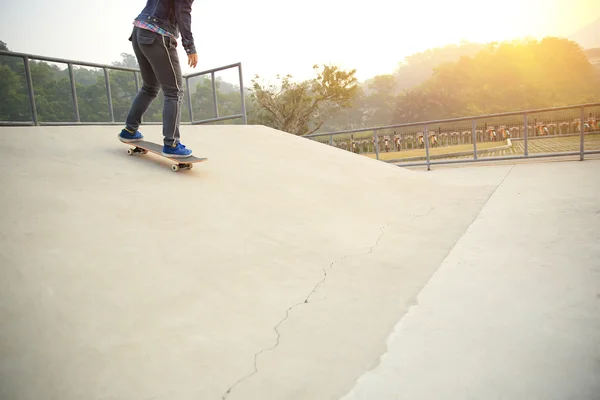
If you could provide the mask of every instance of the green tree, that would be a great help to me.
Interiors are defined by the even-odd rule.
[[[24,88],[24,79],[7,65],[0,64],[0,120],[9,121],[24,121],[31,120],[31,116],[29,104],[28,95]]]
[[[0,120],[9,121],[31,121],[31,113],[25,75],[24,62],[20,57],[4,56],[0,56]],[[6,43],[0,40],[0,50],[6,51],[10,51]]]
[[[542,108],[595,101],[600,100],[599,91],[598,74],[577,43],[564,39],[548,37],[540,41],[530,40],[488,44],[483,50],[471,57],[461,57],[458,61],[445,63],[435,68],[433,76],[413,90],[400,95],[397,99],[394,119],[397,123],[431,119],[448,118],[469,115],[486,114],[525,109]]]
[[[256,106],[254,118],[259,123],[297,135],[303,135],[312,133],[318,130],[332,113],[338,110],[350,107],[351,103],[357,92],[357,80],[355,76],[355,70],[348,71],[342,70],[335,66],[324,66],[317,73],[317,78],[300,82],[291,81],[291,75],[287,75],[282,78],[277,77],[281,82],[280,86],[271,85],[263,87],[258,81],[258,75],[252,81],[252,99]],[[320,67],[316,65],[312,68],[317,71]]]
[[[358,129],[367,127],[371,122],[373,117],[374,111],[363,86],[358,85],[357,92],[352,102],[352,107],[344,108],[335,112],[325,121],[320,130],[323,131],[337,131],[347,129]]]
[[[390,75],[381,75],[373,77],[368,86],[370,93],[365,100],[369,115],[369,122],[373,125],[384,125],[391,124],[392,122],[396,98],[395,94],[396,90],[396,84],[394,76]]]

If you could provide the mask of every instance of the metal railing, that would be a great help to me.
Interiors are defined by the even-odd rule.
[[[425,160],[421,162],[404,162],[398,165],[403,167],[414,166],[426,166],[427,170],[431,170],[431,165],[444,164],[467,163],[471,162],[513,160],[527,158],[536,158],[578,155],[582,162],[586,154],[600,154],[600,150],[585,150],[584,138],[585,134],[584,128],[585,114],[585,108],[600,107],[600,103],[587,103],[575,105],[501,113],[445,119],[406,123],[322,133],[316,133],[303,136],[305,138],[329,137],[329,145],[334,145],[334,136],[345,135],[373,131],[372,137],[376,159],[380,161],[380,153],[378,133],[384,130],[414,127],[423,127]],[[580,138],[579,151],[573,152],[553,152],[541,154],[528,154],[528,142],[529,138],[528,129],[529,125],[528,116],[532,114],[570,110],[580,109],[579,121],[580,121],[578,134]],[[478,158],[477,143],[477,132],[476,121],[508,116],[523,116],[523,132],[524,150],[523,155],[509,156],[499,156],[484,158]],[[470,120],[473,149],[473,159],[443,159],[436,161],[431,161],[430,148],[430,140],[428,128],[432,125],[447,123],[463,122]],[[393,160],[389,162],[398,163],[403,160]]]
[[[136,88],[136,92],[140,90],[138,76],[140,69],[57,58],[9,51],[0,50],[0,56],[7,56],[23,59],[31,116],[31,121],[0,121],[0,125],[8,125],[12,126],[23,125],[73,125],[77,124],[90,125],[122,124],[123,121],[115,122],[109,70],[129,72],[133,73]],[[203,124],[241,118],[244,124],[247,124],[247,118],[241,62],[182,76],[186,83],[188,110],[190,122],[180,122],[184,124]],[[34,88],[30,64],[30,60],[34,60],[66,64],[67,66],[71,92],[74,121],[57,122],[39,121]],[[103,69],[107,100],[108,114],[111,121],[101,122],[81,122],[73,65]],[[241,113],[227,116],[219,116],[215,73],[232,68],[238,69],[241,104]],[[211,74],[214,106],[214,118],[194,121],[193,112],[189,83],[191,78]],[[147,124],[162,124],[162,122],[143,122]]]
[[[187,93],[189,117],[192,124],[201,124],[240,118],[243,120],[243,124],[247,124],[247,117],[244,92],[242,68],[241,62],[195,73],[184,76],[186,83],[186,93]],[[215,74],[216,72],[237,67],[239,80],[241,101],[242,112],[239,114],[221,117],[219,115]],[[191,99],[191,93],[189,89],[189,79],[195,77],[204,75],[211,74],[214,110],[215,116],[209,119],[198,121],[193,121],[193,109]]]

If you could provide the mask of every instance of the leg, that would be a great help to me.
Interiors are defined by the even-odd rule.
[[[160,72],[159,79],[164,95],[163,120],[163,139],[165,146],[176,147],[180,140],[180,129],[179,131],[183,100],[183,91],[182,74],[177,52],[170,37],[163,37],[161,43],[168,62]]]
[[[182,73],[173,39],[167,36],[163,36],[152,32],[147,32],[155,38],[152,45],[142,47],[145,56],[151,64],[164,94],[163,123],[163,137],[164,145],[173,147],[179,145],[180,133],[179,129],[183,94]]]
[[[136,132],[141,123],[141,119],[143,115],[157,96],[160,88],[158,80],[153,69],[152,65],[145,55],[143,49],[151,45],[143,33],[140,40],[139,34],[140,28],[134,27],[132,38],[134,52],[138,61],[143,82],[142,87],[133,102],[126,120],[126,129],[130,132]]]
[[[164,147],[162,152],[166,155],[184,157],[191,155],[192,151],[187,149],[179,142],[180,136],[179,127],[180,123],[181,107],[183,100],[182,77],[181,70],[175,46],[174,39],[143,29],[137,29],[137,42],[139,46],[135,47],[139,52],[140,70],[144,64],[148,73],[144,80],[148,85],[148,95],[142,90],[138,96],[140,97],[139,108],[141,110],[148,106],[150,97],[155,98],[159,85],[164,92],[163,125]]]

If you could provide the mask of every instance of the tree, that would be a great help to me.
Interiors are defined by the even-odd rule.
[[[333,112],[350,107],[352,99],[356,96],[358,86],[355,74],[356,70],[346,71],[340,69],[336,66],[323,65],[316,78],[297,83],[291,80],[292,75],[287,75],[282,78],[278,75],[277,79],[281,81],[280,86],[271,85],[263,87],[259,83],[257,74],[252,81],[252,99],[256,106],[255,117],[256,122],[297,135],[306,135],[319,130],[327,118],[331,116]],[[314,64],[313,69],[318,70],[319,66]]]
[[[322,131],[338,131],[346,129],[358,129],[367,127],[371,123],[374,112],[371,107],[368,96],[365,93],[365,89],[359,85],[357,92],[352,102],[352,107],[341,109],[333,113],[324,123],[321,128]]]
[[[374,125],[386,125],[392,123],[394,109],[396,97],[395,92],[396,84],[393,75],[378,75],[373,78],[368,85],[370,93],[365,100],[370,113],[370,123]]]
[[[435,68],[432,77],[412,91],[399,96],[394,119],[396,123],[494,113],[528,109],[541,108],[597,101],[599,88],[598,75],[578,44],[565,39],[547,37],[540,41],[528,40],[488,44],[483,50],[471,57],[465,56],[454,62],[445,63]]]
[[[126,53],[121,53],[122,60],[113,62],[113,65],[116,66],[122,67],[139,69],[139,65],[138,64],[137,59],[134,55]]]

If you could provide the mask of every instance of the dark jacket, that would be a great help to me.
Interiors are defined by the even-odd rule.
[[[171,33],[177,38],[180,31],[182,38],[182,44],[187,54],[192,54],[196,53],[191,27],[191,12],[193,0],[148,0],[145,7],[136,19],[156,25]]]

